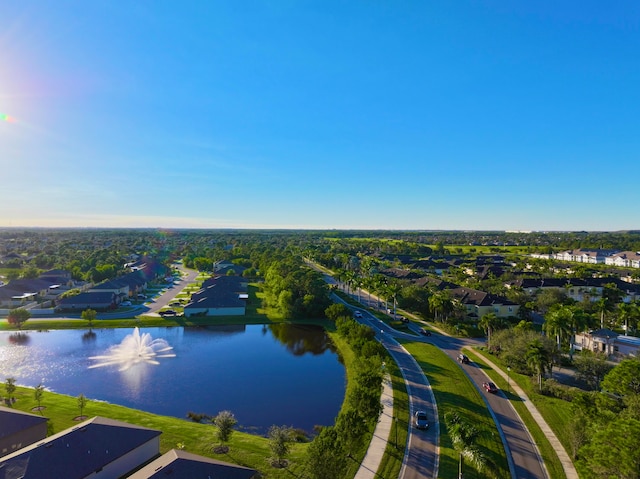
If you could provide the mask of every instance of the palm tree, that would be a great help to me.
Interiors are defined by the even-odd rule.
[[[402,287],[397,281],[393,281],[388,287],[388,292],[391,297],[393,300],[393,313],[394,319],[396,316],[396,312],[397,298],[398,294],[402,291]]]
[[[571,318],[573,315],[573,310],[569,306],[563,305],[554,305],[545,316],[545,321],[543,325],[543,330],[548,334],[556,337],[557,349],[561,351],[562,344],[564,341],[565,337],[571,333]]]
[[[605,316],[607,312],[611,311],[612,307],[611,306],[611,302],[607,298],[603,297],[596,302],[596,311],[600,313],[600,327],[602,330],[605,326]]]
[[[448,319],[449,315],[454,309],[454,303],[446,292],[438,291],[433,294],[429,299],[429,305],[434,315],[434,319],[444,323]]]
[[[629,327],[629,321],[634,321],[638,317],[639,311],[636,303],[622,303],[618,305],[618,321],[623,323],[625,331],[625,336],[627,336]]]
[[[539,386],[540,392],[542,389],[542,378],[545,372],[550,368],[551,358],[549,352],[545,349],[541,339],[535,339],[529,344],[525,356],[526,364],[535,371],[538,377]]]
[[[463,478],[463,461],[466,459],[473,464],[478,471],[482,471],[486,467],[487,463],[486,457],[476,444],[477,439],[480,435],[480,431],[475,426],[461,418],[457,413],[450,411],[445,414],[445,421],[450,438],[455,448],[459,453],[459,478]]]
[[[493,331],[499,327],[503,326],[504,322],[503,319],[498,317],[494,312],[484,314],[478,322],[478,326],[484,330],[487,337],[487,343],[490,348],[491,342],[491,336]]]

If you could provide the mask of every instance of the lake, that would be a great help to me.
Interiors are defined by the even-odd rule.
[[[186,418],[188,412],[214,415],[223,410],[230,410],[235,414],[240,429],[263,435],[271,425],[286,425],[312,432],[315,425],[331,425],[343,401],[346,381],[345,370],[329,338],[321,327],[282,324],[268,325],[153,328],[140,329],[140,334],[149,333],[152,339],[163,340],[174,349],[167,351],[176,357],[163,357],[167,352],[148,358],[140,353],[141,362],[132,365],[116,357],[113,364],[90,368],[109,361],[90,358],[97,356],[114,356],[111,349],[133,333],[133,329],[61,330],[44,332],[0,333],[0,382],[11,376],[21,385],[36,386],[41,382],[49,390],[73,396],[83,394],[87,397],[163,415]]]

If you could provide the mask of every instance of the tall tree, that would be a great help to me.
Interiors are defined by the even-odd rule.
[[[565,343],[571,332],[571,317],[573,313],[572,309],[568,306],[559,304],[551,307],[545,316],[545,320],[543,326],[543,330],[548,334],[556,338],[557,351],[561,351],[563,342]]]
[[[551,362],[551,356],[540,339],[536,339],[529,344],[525,356],[527,364],[536,374],[538,378],[539,388],[540,392],[542,389],[542,379],[546,371],[550,370]]]
[[[637,324],[637,320],[640,313],[637,303],[633,302],[634,303],[622,303],[618,304],[617,311],[618,315],[618,322],[624,325],[625,336],[628,335],[629,323]]]
[[[484,330],[487,336],[487,343],[490,348],[491,346],[491,335],[494,330],[499,328],[504,325],[504,320],[493,313],[488,313],[482,316],[478,322],[478,326]]]

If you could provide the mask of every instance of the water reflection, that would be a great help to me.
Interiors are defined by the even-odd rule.
[[[18,345],[23,345],[23,346],[28,344],[30,340],[30,338],[28,334],[23,332],[17,332],[19,333],[14,333],[9,335],[9,341],[11,344]]]
[[[287,350],[296,356],[301,356],[307,353],[315,355],[321,355],[327,351],[335,352],[335,348],[333,344],[326,333],[320,334],[318,326],[291,325],[289,324],[273,324],[268,326],[273,336],[286,346]]]
[[[97,336],[95,332],[91,330],[88,331],[83,333],[82,336],[82,341],[85,342],[93,342],[96,340]]]

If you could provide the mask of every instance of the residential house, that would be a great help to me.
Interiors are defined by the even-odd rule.
[[[616,352],[616,339],[619,335],[615,332],[606,328],[603,328],[587,332],[576,334],[574,342],[574,349],[579,350],[587,350],[595,352],[600,352],[605,354],[609,357],[614,355]]]
[[[620,335],[613,331],[605,328],[577,334],[573,345],[574,349],[579,350],[586,350],[603,353],[607,355],[608,359],[619,361],[631,357],[640,357],[640,338],[631,336]]]
[[[37,415],[27,413],[7,407],[0,406],[0,458],[43,439],[47,437],[47,418]]]
[[[117,295],[112,292],[108,291],[106,292],[85,292],[77,295],[64,298],[58,301],[56,309],[58,311],[82,311],[86,309],[101,310],[107,310],[115,308],[117,304]]]
[[[518,304],[500,296],[491,294],[486,292],[464,287],[457,287],[449,291],[452,297],[460,302],[465,308],[467,317],[479,319],[486,314],[491,313],[495,313],[498,317],[505,318],[516,316],[520,307]]]
[[[247,280],[238,276],[217,276],[204,281],[200,290],[192,294],[190,302],[184,308],[184,317],[197,316],[213,316],[244,315],[246,311],[246,301],[248,298],[247,292],[248,284]]]
[[[96,478],[111,479],[125,476],[143,464],[151,460],[159,454],[161,431],[146,428],[110,419],[95,417],[66,430],[0,458],[0,479],[32,479],[55,478],[75,479]]]
[[[256,470],[200,456],[180,450],[172,449],[130,476],[129,479],[163,479],[167,478],[174,479],[216,478],[225,479],[256,479],[261,476]]]

